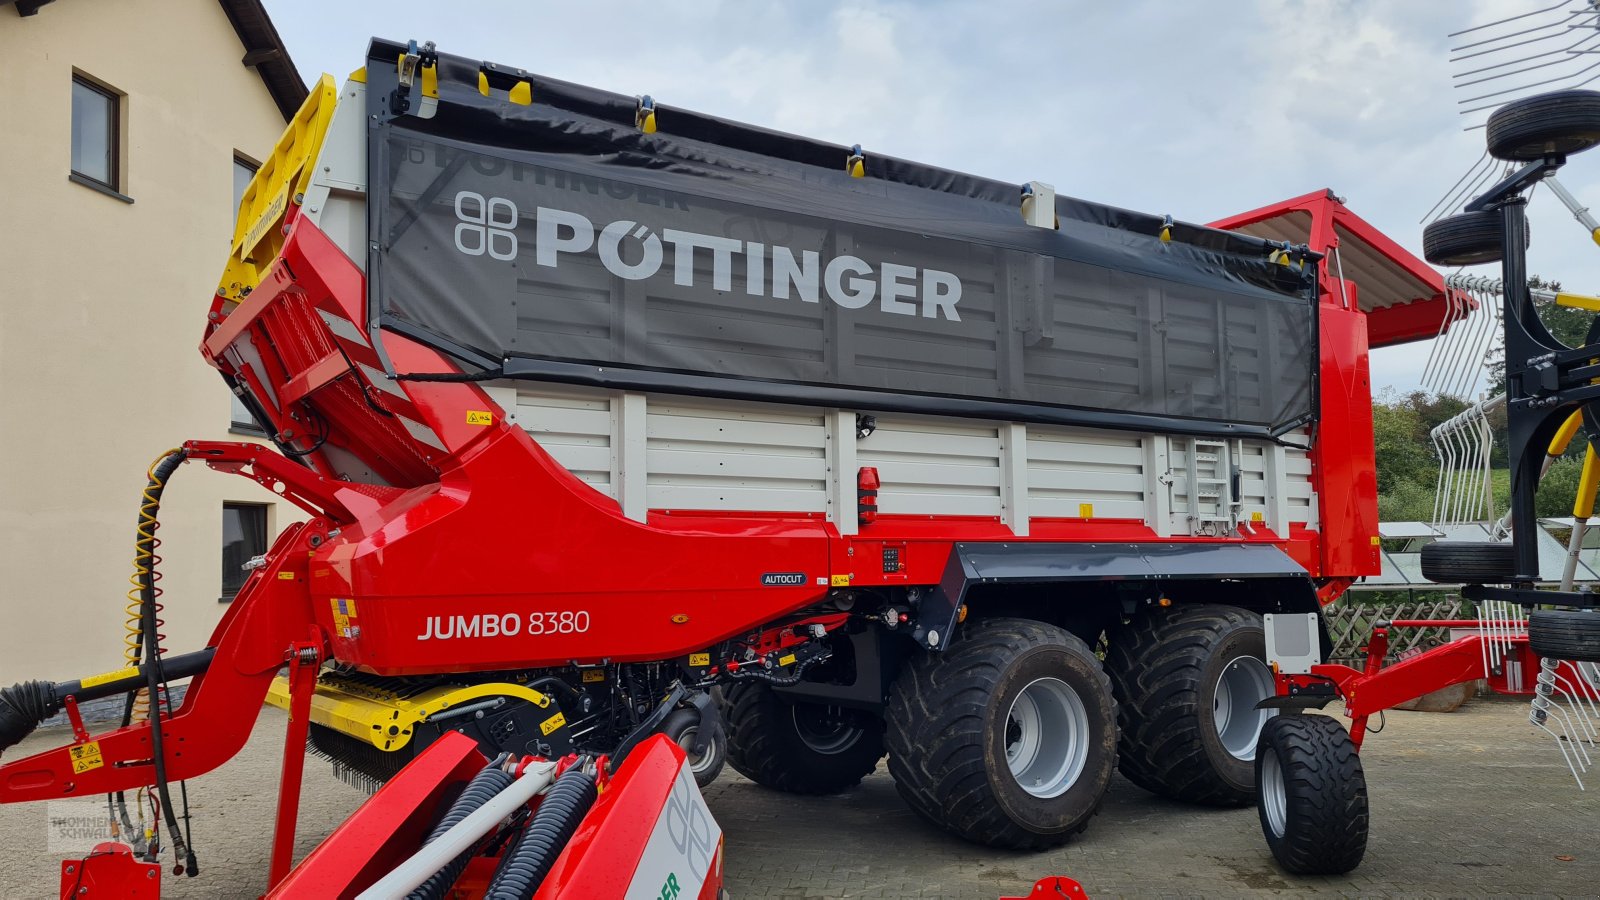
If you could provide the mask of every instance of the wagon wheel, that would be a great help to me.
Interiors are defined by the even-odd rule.
[[[1286,871],[1297,874],[1318,875],[1344,874],[1355,868],[1363,858],[1368,836],[1368,801],[1363,769],[1351,736],[1337,720],[1320,714],[1284,715],[1267,720],[1255,755],[1259,818],[1272,854]]]
[[[1497,109],[1487,120],[1486,137],[1489,153],[1499,159],[1522,162],[1538,161],[1549,155],[1568,155],[1580,152],[1600,143],[1600,92],[1585,90],[1568,90],[1542,94],[1514,101]]]
[[[1465,213],[1437,220],[1425,227],[1423,235],[1424,257],[1428,262],[1442,266],[1463,266],[1497,262],[1502,259],[1504,227],[1501,210],[1496,209]],[[1525,232],[1525,247],[1529,239]]]
[[[1436,583],[1452,583],[1473,584],[1509,582],[1517,573],[1514,545],[1506,542],[1440,541],[1423,546],[1421,554],[1421,570],[1424,577]]]

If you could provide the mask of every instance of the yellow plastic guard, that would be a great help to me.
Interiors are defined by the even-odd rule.
[[[241,200],[229,259],[218,288],[218,293],[235,300],[242,300],[248,291],[254,289],[281,250],[283,242],[282,225],[290,203],[299,204],[309,183],[311,172],[337,101],[337,89],[331,76],[324,74],[318,81],[246,189]]]
[[[403,695],[325,674],[318,681],[311,702],[311,721],[364,741],[383,751],[398,751],[410,742],[417,724],[444,710],[487,697],[508,696],[527,700],[540,707],[548,707],[551,702],[544,694],[527,687],[511,683],[497,682],[466,686],[446,684]],[[269,704],[287,711],[290,704],[288,679],[280,675],[272,682],[265,700]]]
[[[1597,460],[1595,448],[1591,445],[1587,448],[1580,478],[1580,484],[1576,493],[1574,505],[1574,517],[1578,519],[1587,519],[1592,516],[1596,498],[1597,486],[1600,486],[1600,460]]]
[[[1555,300],[1558,305],[1581,309],[1589,311],[1600,312],[1600,298],[1586,295],[1558,292]]]
[[[1571,414],[1564,422],[1553,437],[1547,449],[1547,456],[1558,457],[1564,455],[1569,445],[1582,423],[1582,414],[1580,410]]]

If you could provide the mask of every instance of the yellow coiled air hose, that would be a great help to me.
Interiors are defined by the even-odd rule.
[[[127,666],[136,666],[141,662],[143,643],[143,619],[141,607],[147,578],[151,587],[155,613],[154,624],[158,629],[164,622],[158,617],[163,608],[159,601],[162,591],[158,584],[161,577],[158,567],[161,560],[156,551],[161,543],[155,534],[160,525],[157,516],[160,504],[160,494],[171,471],[158,472],[163,463],[182,451],[173,447],[154,459],[147,470],[147,484],[143,492],[138,519],[133,568],[125,611],[124,657]],[[135,694],[130,722],[141,722],[149,717],[150,699],[146,690],[141,689]],[[157,631],[155,638],[158,651],[163,650],[164,635]]]

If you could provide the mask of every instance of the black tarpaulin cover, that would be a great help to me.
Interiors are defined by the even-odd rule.
[[[367,271],[376,321],[452,351],[471,370],[500,368],[510,376],[876,410],[899,410],[1203,433],[1277,434],[1312,418],[1315,384],[1315,266],[1271,263],[1267,245],[1252,238],[1180,224],[1164,244],[1158,218],[1065,198],[1057,199],[1058,231],[1026,225],[1020,212],[1020,187],[868,154],[863,179],[846,174],[847,149],[662,107],[655,135],[634,127],[635,99],[531,76],[532,104],[478,93],[479,62],[441,55],[437,112],[430,118],[386,113],[396,54],[380,41],[369,67],[369,224],[376,244]]]

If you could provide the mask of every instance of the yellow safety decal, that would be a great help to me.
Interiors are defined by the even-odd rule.
[[[346,638],[353,638],[355,634],[354,628],[357,617],[356,607],[354,599],[332,598],[330,602],[336,634]]]
[[[796,655],[791,653],[783,656],[778,659],[778,664],[781,666],[787,666],[793,664],[796,660]]]
[[[1370,539],[1371,546],[1377,547],[1381,545],[1381,540],[1380,536],[1373,535]]]
[[[846,587],[850,586],[852,579],[852,575],[848,574],[836,574],[831,576],[831,586],[836,587]]]
[[[279,580],[291,581],[296,577],[292,571],[280,571],[277,576]]]
[[[606,681],[606,674],[601,668],[582,671],[582,683],[597,683]]]
[[[1253,511],[1251,514],[1250,519],[1252,523],[1264,523],[1264,513],[1260,511]]]
[[[566,724],[563,713],[558,713],[541,723],[540,728],[543,734],[547,736]]]
[[[139,675],[139,669],[133,665],[122,669],[92,676],[82,679],[80,683],[82,688],[88,688],[98,685],[133,677]]]
[[[69,751],[72,761],[74,772],[79,774],[102,767],[104,763],[100,751],[99,744],[96,740],[82,744],[70,747]]]
[[[479,410],[468,410],[466,413],[466,424],[474,426],[485,426],[493,424],[493,416],[491,412]]]
[[[1094,508],[1092,503],[1080,503],[1078,507],[1078,514],[1080,518],[1092,518],[1094,515]]]
[[[689,655],[689,665],[695,667],[704,667],[710,665],[710,653],[696,653]]]

